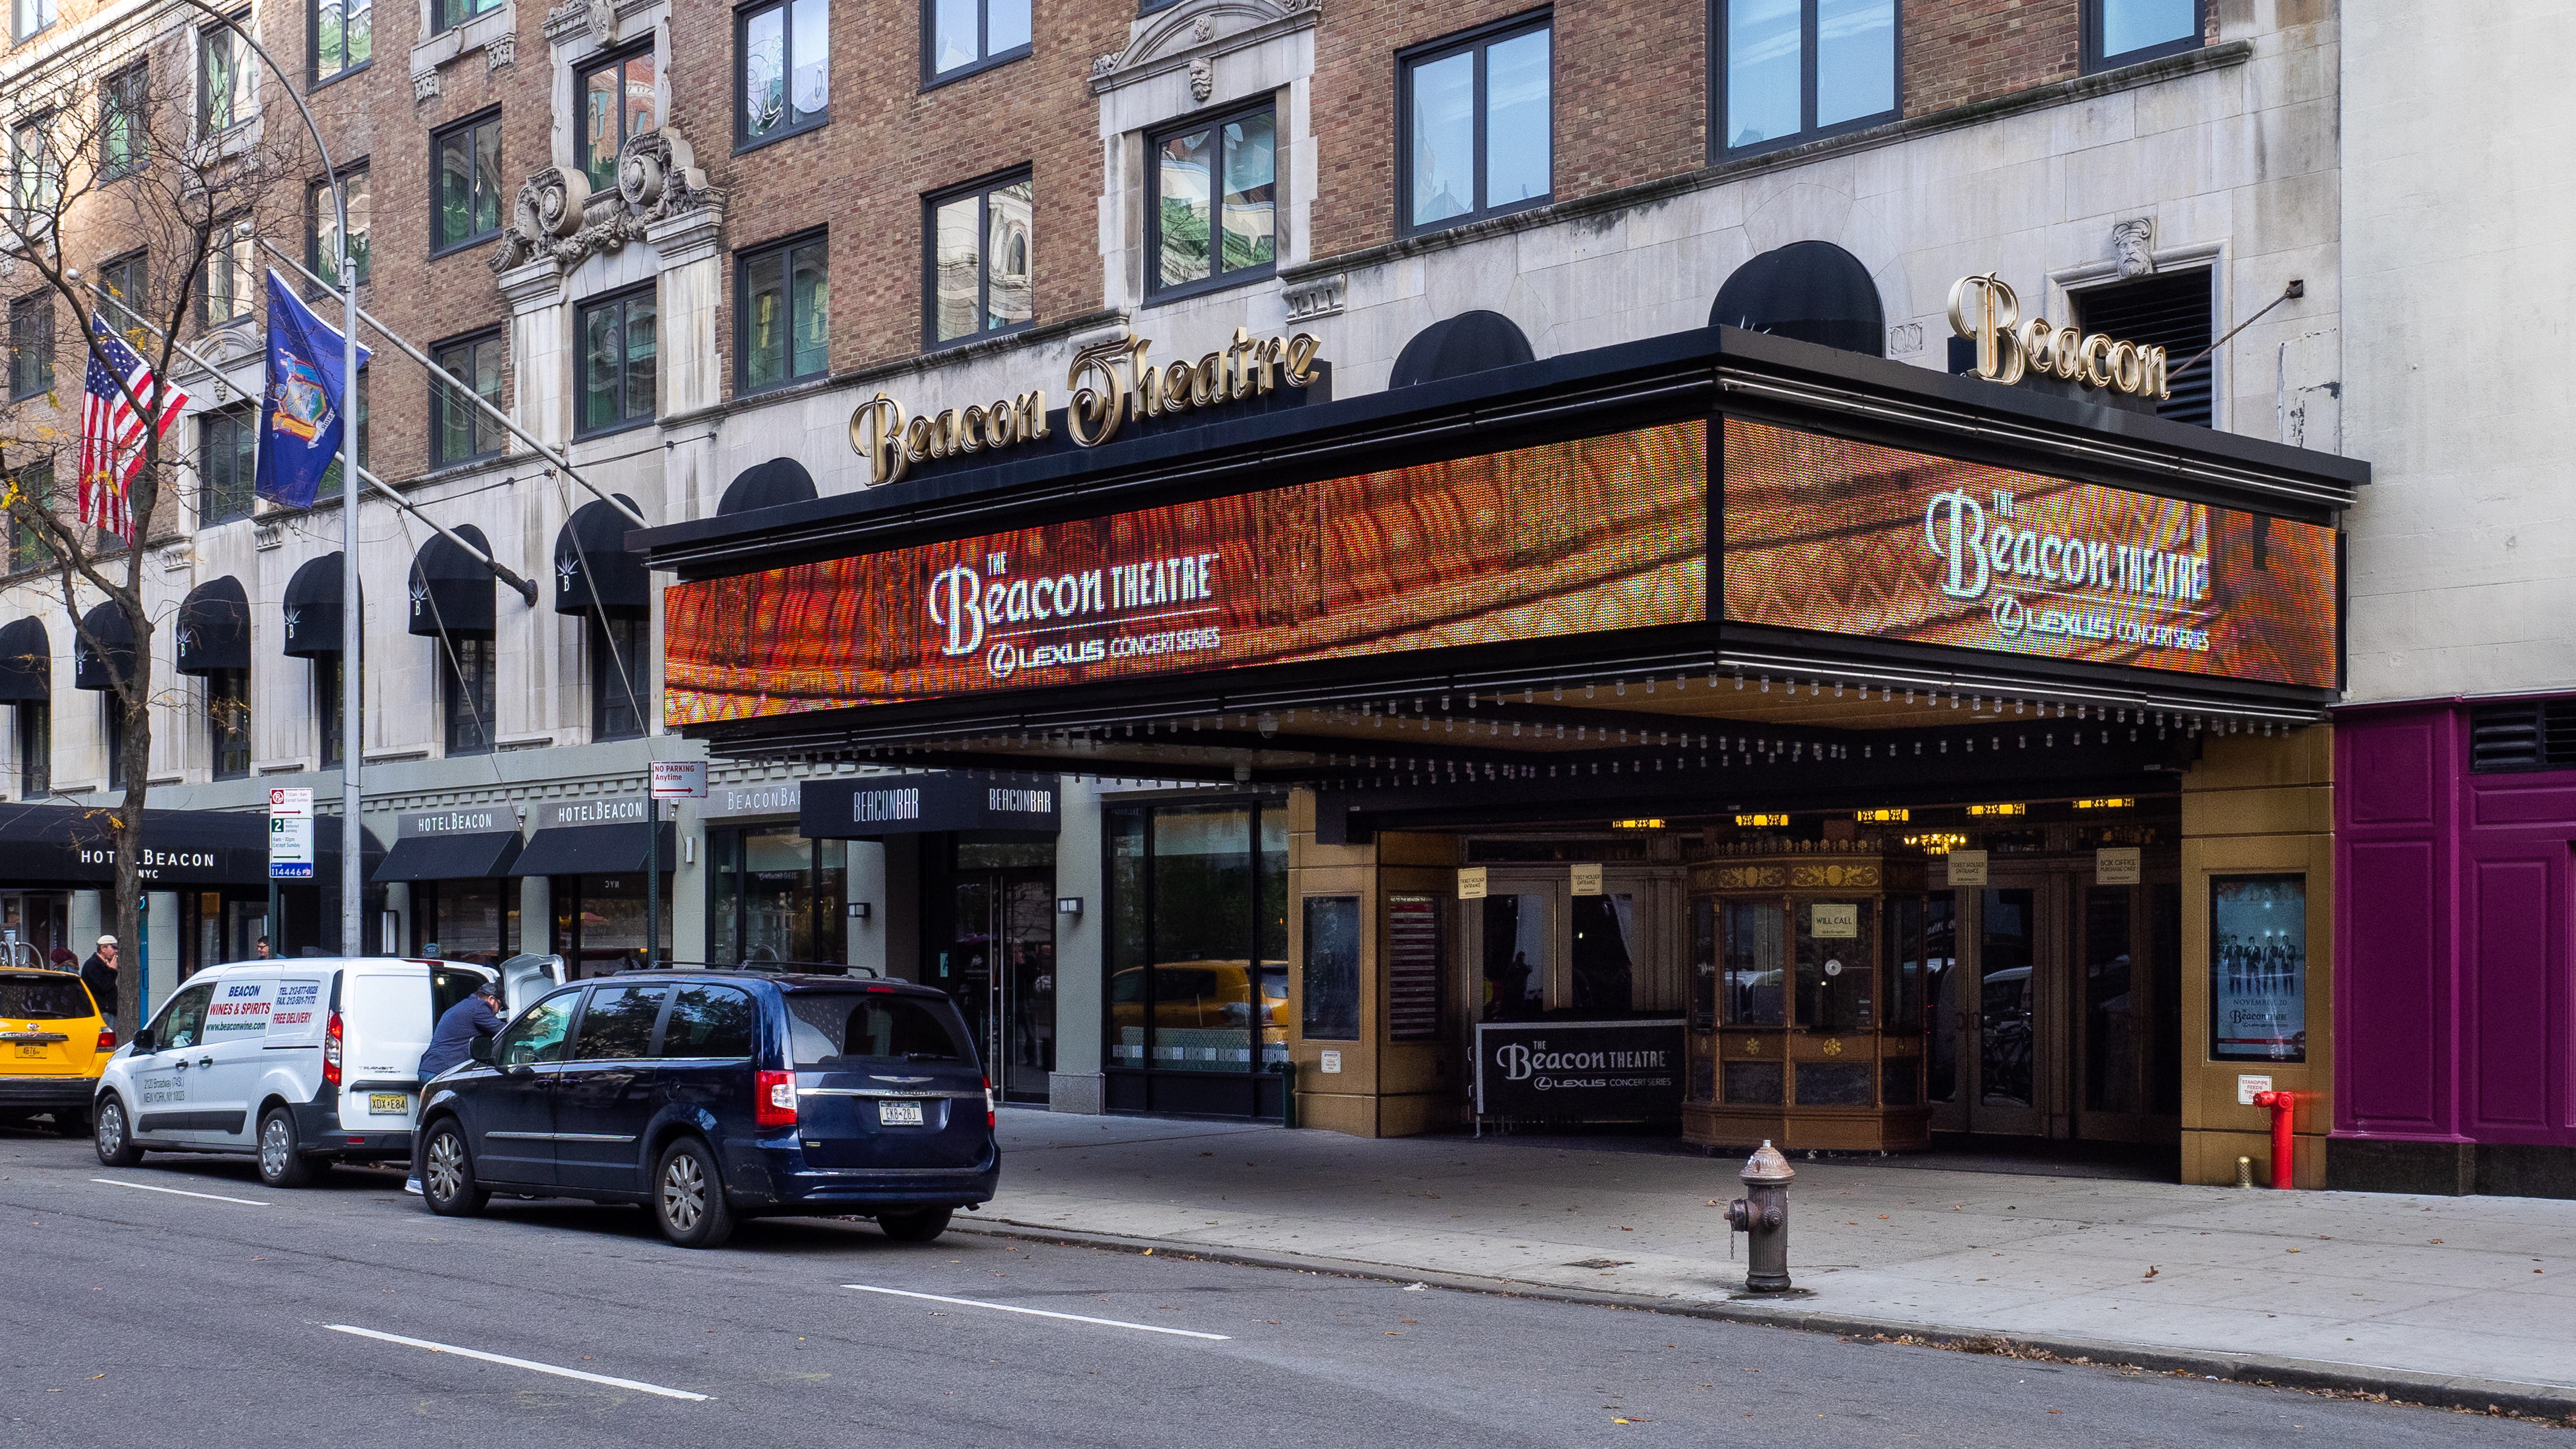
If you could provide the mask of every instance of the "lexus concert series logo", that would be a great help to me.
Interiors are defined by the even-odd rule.
[[[1155,620],[1214,613],[1219,552],[1201,552],[1134,563],[1110,565],[1052,576],[1011,577],[1008,553],[989,554],[982,569],[960,561],[933,576],[926,599],[927,615],[946,658],[965,658],[983,652],[989,676],[1002,681],[1020,672],[1094,664],[1114,658],[1219,648],[1222,633],[1212,626],[1139,636],[1094,637],[1039,643],[1019,641],[1076,630],[1094,617],[1147,608]]]

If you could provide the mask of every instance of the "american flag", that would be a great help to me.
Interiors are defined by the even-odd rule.
[[[136,528],[130,505],[129,483],[144,461],[143,422],[129,397],[153,404],[154,373],[104,322],[94,322],[95,341],[86,369],[79,452],[79,520],[132,540]],[[187,394],[171,384],[157,400],[162,409],[152,428],[156,438],[166,433],[187,401]]]

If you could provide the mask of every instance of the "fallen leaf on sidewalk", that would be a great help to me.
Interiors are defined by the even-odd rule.
[[[2158,1276],[2159,1270],[2158,1266],[2151,1265],[2144,1274],[2142,1280],[2151,1280]]]

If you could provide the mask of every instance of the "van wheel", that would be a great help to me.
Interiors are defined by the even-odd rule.
[[[451,1118],[433,1128],[422,1155],[423,1197],[433,1212],[441,1216],[462,1217],[481,1214],[491,1195],[476,1183],[464,1136]]]
[[[89,1113],[83,1108],[56,1109],[52,1115],[53,1129],[57,1135],[68,1138],[92,1134],[92,1125]]]
[[[292,1114],[283,1107],[274,1107],[260,1117],[257,1159],[259,1175],[264,1184],[275,1189],[302,1188],[313,1179],[312,1169],[298,1148]]]
[[[133,1143],[125,1107],[120,1098],[110,1095],[102,1101],[97,1111],[93,1133],[96,1154],[104,1166],[133,1167],[144,1160],[144,1151]]]
[[[879,1214],[878,1225],[888,1238],[901,1242],[930,1242],[939,1237],[949,1226],[953,1213],[952,1209],[941,1208],[914,1212]]]
[[[683,1248],[711,1248],[719,1246],[730,1236],[734,1222],[712,1152],[701,1139],[681,1138],[665,1149],[655,1174],[653,1204],[657,1223],[668,1240]]]

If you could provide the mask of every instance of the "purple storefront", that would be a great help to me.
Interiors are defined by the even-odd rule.
[[[2329,1187],[2368,1190],[2576,1197],[2576,935],[2570,917],[2571,846],[2576,846],[2576,698],[2417,702],[2347,709],[2336,714],[2336,829],[2338,973],[2334,1126],[2327,1153]]]

